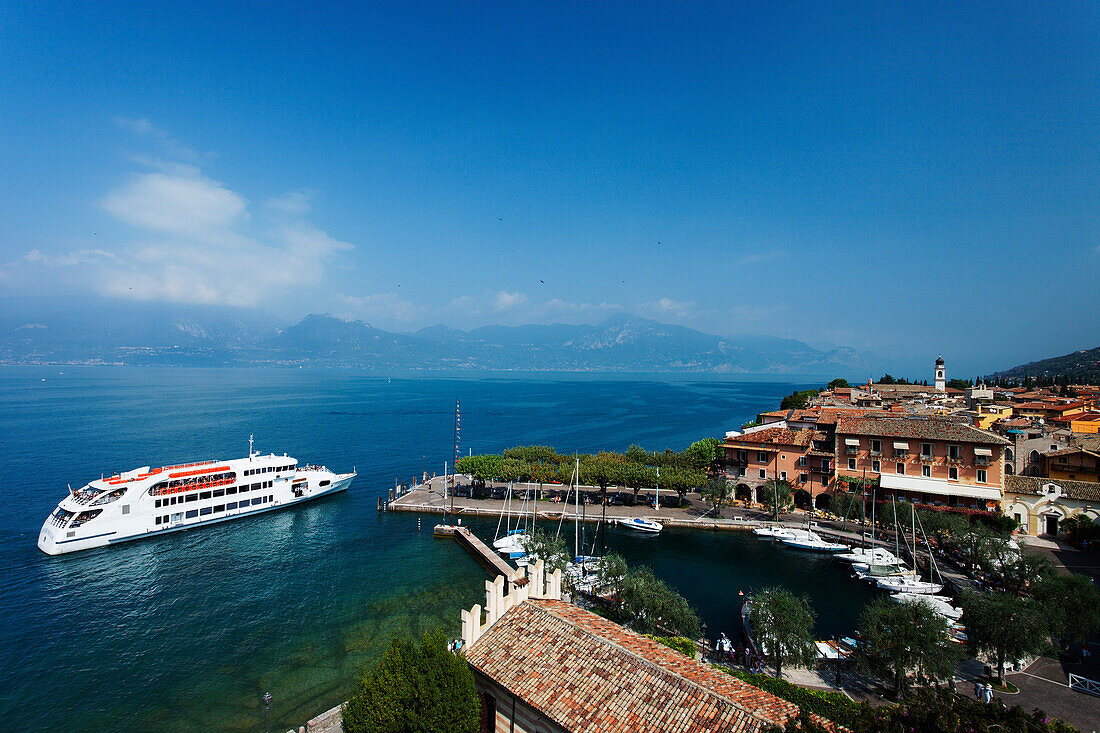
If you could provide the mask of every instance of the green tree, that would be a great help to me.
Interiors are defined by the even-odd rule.
[[[834,390],[838,388],[849,388],[850,385],[846,379],[842,378],[835,378],[828,383],[827,388],[829,391]]]
[[[343,730],[347,733],[426,733],[438,731],[454,731],[462,733],[476,733],[479,725],[480,707],[472,673],[464,658],[448,651],[445,636],[441,630],[427,632],[418,644],[408,639],[394,639],[378,663],[362,675],[350,697],[343,707]]]
[[[528,536],[524,543],[524,549],[532,562],[537,559],[542,560],[547,572],[552,572],[556,570],[565,570],[571,558],[566,546],[565,539],[557,534],[553,534],[541,528],[536,528]]]
[[[963,535],[970,526],[967,520],[955,513],[927,510],[918,510],[918,520],[925,533],[942,547],[950,546],[955,539]]]
[[[1056,574],[1056,569],[1052,561],[1047,557],[1029,552],[1009,551],[993,562],[994,570],[1001,579],[1006,589],[1011,593],[1018,594],[1028,592],[1031,588],[1036,587]]]
[[[541,463],[557,464],[566,460],[564,456],[559,455],[553,447],[547,446],[519,446],[506,449],[503,453],[503,458],[513,458],[528,463]]]
[[[676,492],[682,501],[687,492],[704,484],[706,480],[706,476],[702,471],[671,466],[661,468],[659,482],[662,489]]]
[[[806,408],[811,400],[819,394],[819,391],[815,389],[808,389],[800,391],[793,391],[792,394],[785,397],[781,400],[780,406],[780,410],[801,409]]]
[[[697,638],[700,634],[700,622],[697,614],[684,598],[663,581],[657,578],[647,565],[629,569],[618,585],[619,610],[629,619],[628,624],[637,632],[652,634],[662,633]]]
[[[720,453],[720,441],[715,438],[706,438],[693,442],[686,450],[692,468],[704,470],[710,467],[717,459]]]
[[[755,639],[762,653],[771,658],[778,678],[782,678],[782,666],[785,662],[797,666],[810,665],[816,657],[813,633],[814,614],[807,596],[796,596],[787,589],[777,586],[763,589],[751,596],[749,621]]]
[[[948,622],[934,612],[930,605],[923,603],[896,603],[880,597],[870,604],[862,614],[859,625],[860,633],[863,642],[857,650],[857,661],[863,670],[894,680],[895,697],[899,699],[907,687],[911,670],[918,682],[936,681],[950,678],[962,656],[958,646],[948,640]]]
[[[960,598],[963,611],[963,621],[967,629],[968,643],[973,653],[989,654],[996,662],[998,677],[1003,683],[1005,662],[1041,653],[1048,647],[1049,624],[1042,608],[1038,602],[1006,593],[981,594],[968,590]]]
[[[701,494],[704,499],[710,502],[715,511],[715,516],[721,518],[721,508],[723,504],[727,503],[730,498],[733,489],[727,480],[723,477],[715,477],[709,479],[702,488]]]
[[[1055,575],[1047,578],[1033,590],[1033,594],[1041,604],[1050,622],[1052,633],[1060,637],[1064,644],[1083,642],[1088,635],[1100,630],[1100,594],[1087,576],[1074,573],[1066,576]]]
[[[789,482],[781,479],[769,479],[757,492],[757,497],[766,510],[774,514],[777,522],[781,513],[793,507],[793,493]]]

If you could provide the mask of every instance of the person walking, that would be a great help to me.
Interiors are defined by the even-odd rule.
[[[984,693],[984,688],[981,682],[976,678],[974,680],[974,695],[976,700],[982,701]]]
[[[987,704],[991,704],[993,700],[993,692],[992,687],[990,683],[986,683],[984,686],[984,702]]]

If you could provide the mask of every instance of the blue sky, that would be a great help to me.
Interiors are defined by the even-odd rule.
[[[824,4],[712,3],[476,3],[256,4],[163,3],[7,4],[0,10],[4,75],[0,75],[0,296],[89,292],[125,298],[258,306],[292,321],[310,312],[330,312],[402,331],[442,322],[462,329],[490,323],[595,322],[625,311],[718,334],[769,334],[878,352],[904,371],[941,353],[967,375],[1100,343],[1100,6],[1093,3]]]

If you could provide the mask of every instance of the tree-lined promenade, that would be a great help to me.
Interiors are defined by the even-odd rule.
[[[713,437],[697,441],[683,451],[648,451],[638,446],[632,446],[624,453],[604,451],[594,454],[562,455],[549,446],[523,446],[506,449],[502,454],[482,454],[459,458],[455,465],[456,472],[470,476],[477,486],[491,481],[526,482],[538,485],[541,491],[546,484],[569,484],[575,480],[574,472],[579,466],[579,484],[590,486],[598,486],[605,499],[610,486],[631,491],[631,503],[637,503],[639,492],[645,489],[675,492],[682,499],[688,492],[703,487],[707,481],[706,471],[717,460],[719,441]]]

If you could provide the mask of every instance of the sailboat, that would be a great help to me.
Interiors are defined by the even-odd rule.
[[[937,593],[943,588],[942,584],[921,580],[917,565],[917,548],[915,527],[916,523],[916,512],[915,507],[911,513],[913,520],[913,545],[912,549],[913,565],[912,571],[902,575],[883,577],[875,580],[876,586],[894,593],[904,593],[930,595]],[[896,518],[896,498],[895,501],[895,529],[897,525]],[[896,531],[897,536],[901,535],[901,531]]]

